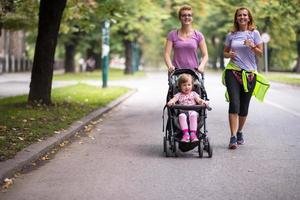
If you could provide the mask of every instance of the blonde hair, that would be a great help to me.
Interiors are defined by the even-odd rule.
[[[248,13],[249,19],[248,26],[248,30],[252,31],[256,29],[256,27],[254,21],[254,20],[251,13],[249,9],[245,7],[241,7],[237,9],[236,10],[234,17],[234,23],[232,32],[236,32],[239,31],[239,26],[237,20],[237,16],[238,12],[242,10],[246,10]]]
[[[178,12],[178,16],[179,20],[181,16],[181,12],[186,10],[191,11],[192,11],[192,7],[188,5],[185,5],[181,7],[180,8]]]
[[[178,86],[180,90],[182,84],[187,82],[190,81],[191,81],[193,85],[193,79],[192,75],[188,74],[184,74],[186,73],[182,74],[181,74],[178,79]]]

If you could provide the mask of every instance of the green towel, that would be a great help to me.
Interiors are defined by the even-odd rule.
[[[265,96],[270,86],[270,84],[268,80],[261,74],[256,71],[248,71],[256,74],[256,82],[252,95],[254,95],[259,101],[263,102]],[[242,79],[243,83],[244,91],[247,92],[248,92],[247,81],[247,77],[246,72],[244,69],[243,72],[238,66],[231,62],[229,62],[224,70],[222,74],[222,82],[226,87],[225,82],[225,71],[229,69],[230,70],[242,71]],[[229,98],[227,90],[225,94],[226,101],[230,102],[229,101]]]

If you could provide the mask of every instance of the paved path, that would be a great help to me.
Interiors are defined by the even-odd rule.
[[[28,94],[29,92],[29,87],[30,83],[31,73],[3,73],[5,74],[0,74],[0,98],[1,98],[23,94]],[[76,84],[76,81],[53,81],[53,85],[52,86],[53,88],[57,87],[61,87],[69,85]]]
[[[8,97],[13,96],[24,94],[29,94],[31,74],[29,73],[7,73],[5,74],[0,74],[0,98]],[[86,83],[91,85],[102,86],[102,81],[100,80],[85,80],[81,81],[53,81],[52,86],[53,88],[60,87],[77,84],[79,82]],[[136,80],[128,79],[130,80],[115,80],[113,81],[109,80],[108,82],[108,86],[124,86],[132,88],[136,88]],[[58,72],[56,73],[60,73],[62,72]]]
[[[253,99],[248,120],[244,131],[246,136],[246,144],[233,151],[227,149],[229,135],[227,117],[227,105],[224,101],[224,88],[220,83],[219,74],[208,74],[206,78],[206,86],[213,110],[208,115],[208,128],[214,147],[214,155],[212,159],[204,158],[199,160],[196,150],[180,154],[179,158],[164,158],[162,151],[162,121],[161,117],[167,86],[165,74],[151,74],[147,79],[136,82],[138,92],[103,118],[90,133],[92,137],[84,137],[63,149],[47,164],[16,179],[14,185],[7,191],[0,193],[0,199],[16,200],[27,199],[33,200],[37,199],[77,199],[126,200],[189,199],[193,200],[206,199],[212,200],[223,199],[238,199],[281,200],[300,199],[300,129],[299,118],[295,113],[288,112],[282,108],[290,107],[289,101],[282,102],[280,96],[290,95],[284,92],[290,92],[291,98],[296,99],[300,98],[298,90],[290,87],[279,88],[280,92],[274,87],[270,92],[268,101],[274,104],[282,105],[281,109],[271,104],[262,104]],[[298,104],[293,106],[299,108]]]

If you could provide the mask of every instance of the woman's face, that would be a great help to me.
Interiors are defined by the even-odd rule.
[[[184,25],[188,25],[192,23],[193,19],[192,15],[192,11],[190,10],[182,10],[180,16],[180,20],[183,26]]]
[[[236,18],[236,22],[238,23],[239,27],[243,26],[247,26],[250,21],[249,14],[248,16],[248,11],[244,9],[243,10],[239,10],[237,13]]]

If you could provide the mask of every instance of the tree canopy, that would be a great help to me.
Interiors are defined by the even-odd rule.
[[[51,54],[57,49],[63,55],[65,60],[70,62],[65,62],[66,66],[74,65],[74,57],[79,54],[83,56],[93,55],[100,59],[101,47],[101,25],[104,20],[110,20],[111,24],[110,53],[126,58],[126,70],[130,71],[133,47],[140,49],[143,61],[146,65],[157,66],[163,64],[163,52],[167,33],[171,30],[180,27],[177,15],[178,8],[185,4],[191,5],[193,9],[194,28],[204,33],[208,46],[210,58],[210,65],[214,67],[224,66],[223,48],[225,36],[232,29],[234,13],[238,7],[246,7],[251,10],[260,33],[268,33],[271,37],[268,50],[270,70],[289,70],[300,71],[300,0],[216,0],[212,1],[206,0],[201,1],[195,0],[139,0],[135,1],[117,0],[68,0],[61,21],[56,21],[56,28],[60,27],[58,35],[58,49],[56,45],[56,38],[54,50],[52,46]],[[32,48],[40,46],[35,44],[38,39],[32,40],[41,28],[46,26],[38,26],[38,16],[41,15],[40,5],[45,0],[1,0],[0,5],[0,29],[19,30],[29,30],[27,36],[35,43],[27,45]],[[47,92],[49,97],[53,66],[51,55],[48,59],[47,63],[40,57],[40,53],[35,49],[34,59],[38,61],[39,69],[46,70],[48,75]],[[51,7],[53,13],[57,11],[49,4],[44,4],[47,5],[44,11]],[[44,91],[43,87],[38,90]],[[52,23],[50,18],[48,23]],[[58,4],[59,0],[55,0]]]
[[[204,33],[207,41],[210,58],[210,63],[216,66],[216,62],[220,62],[222,47],[226,33],[231,29],[232,25],[233,16],[235,9],[242,6],[247,7],[252,11],[258,29],[261,33],[266,32],[271,36],[271,40],[269,44],[269,57],[271,68],[276,69],[288,70],[294,67],[299,54],[297,50],[300,37],[300,18],[299,14],[300,4],[299,0],[248,0],[244,1],[236,0],[218,0],[210,1],[206,0],[202,1],[192,0],[188,1],[184,0],[140,0],[136,1],[114,0],[68,0],[61,24],[60,33],[58,43],[58,50],[64,54],[66,44],[71,44],[75,45],[74,53],[86,56],[90,51],[100,56],[101,50],[101,22],[105,19],[110,19],[111,23],[111,53],[124,58],[126,46],[124,40],[138,43],[141,49],[144,62],[153,66],[163,63],[162,55],[167,32],[180,26],[177,16],[177,9],[184,4],[188,4],[193,7],[194,17],[194,28],[199,30]],[[20,28],[28,30],[36,34],[38,10],[39,0],[3,0],[0,4],[2,12],[0,12],[2,28],[15,30]]]

